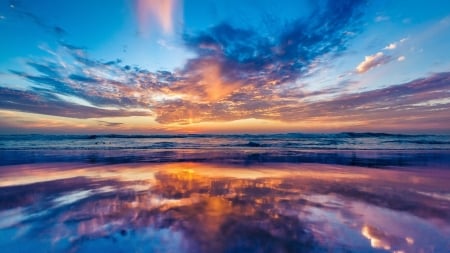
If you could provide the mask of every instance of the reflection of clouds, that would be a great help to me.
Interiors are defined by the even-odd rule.
[[[450,193],[443,193],[431,192],[427,192],[417,191],[417,193],[430,197],[438,199],[445,201],[450,202]]]
[[[434,208],[440,202],[416,193],[405,194],[412,183],[404,177],[405,172],[360,169],[354,176],[355,168],[314,165],[301,167],[297,166],[275,165],[252,167],[243,167],[230,165],[180,164],[134,166],[120,165],[64,168],[60,165],[60,177],[66,179],[36,183],[28,185],[3,187],[0,193],[0,203],[10,202],[9,207],[0,205],[4,210],[17,210],[9,214],[24,217],[6,226],[11,229],[29,225],[29,236],[39,233],[51,234],[54,245],[59,245],[65,238],[69,238],[69,249],[79,250],[101,244],[112,249],[117,241],[132,248],[148,240],[154,242],[148,251],[157,251],[157,241],[161,251],[166,252],[176,247],[176,252],[217,252],[238,251],[286,252],[323,251],[335,249],[359,249],[369,251],[371,247],[409,252],[429,250],[429,244],[438,249],[445,247],[446,232],[426,219],[416,215],[425,210]],[[402,204],[403,198],[412,199],[410,210],[387,204],[394,200]],[[444,189],[430,180],[414,183],[415,187]],[[47,214],[29,218],[31,214],[47,206]],[[432,212],[423,216],[435,219],[443,218]],[[49,171],[54,180],[58,173]],[[440,226],[449,227],[443,219]],[[16,202],[11,196],[21,195]],[[40,227],[46,227],[45,231],[39,232]],[[175,241],[175,245],[170,244],[171,239]],[[85,177],[69,178],[78,175]],[[41,173],[45,175],[43,166]]]
[[[68,205],[79,201],[87,198],[96,194],[98,194],[107,192],[111,192],[115,190],[113,187],[107,186],[106,186],[94,189],[76,191],[72,192],[65,193],[62,195],[53,199],[54,204],[55,206],[53,207],[60,207],[64,205]]]
[[[74,203],[78,201],[86,198],[93,195],[92,190],[81,190],[83,191],[78,191],[67,193],[65,195],[58,197],[53,200],[56,206],[60,206],[69,204]]]
[[[311,229],[315,239],[331,248],[337,247],[334,245],[351,245],[351,248],[360,249],[368,247],[376,249],[388,250],[390,252],[433,252],[438,248],[442,250],[446,248],[446,239],[449,227],[445,228],[440,223],[434,224],[431,219],[423,219],[409,213],[404,212],[377,206],[364,202],[364,199],[352,200],[345,196],[345,192],[335,192],[337,195],[313,195],[306,198],[312,202],[303,209],[299,216]],[[341,203],[342,207],[336,208],[335,202]],[[401,193],[397,199],[402,198]]]
[[[0,211],[0,229],[6,228],[14,225],[24,220],[26,217],[24,213],[24,208],[20,207],[17,207],[17,208]]]
[[[373,248],[379,248],[387,250],[391,250],[391,244],[389,236],[375,228],[370,226],[364,225],[361,231],[362,235],[369,239]]]
[[[402,252],[409,252],[410,249],[406,250],[409,245],[414,245],[414,239],[410,237],[401,238],[389,235],[378,229],[367,225],[364,225],[361,230],[361,234],[365,237],[370,240],[372,248],[375,248],[387,250],[392,250],[393,253]]]

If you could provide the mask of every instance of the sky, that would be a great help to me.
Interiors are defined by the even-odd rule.
[[[415,1],[312,0],[306,1],[278,0],[75,0],[64,1],[44,0],[1,0],[0,8],[0,134],[41,133],[258,133],[285,132],[339,132],[344,131],[416,133],[450,133],[450,1],[441,0]]]

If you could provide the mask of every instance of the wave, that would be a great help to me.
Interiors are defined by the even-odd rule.
[[[49,140],[72,139],[102,139],[106,138],[113,139],[159,139],[182,138],[215,138],[248,139],[250,138],[255,139],[284,139],[288,138],[297,139],[332,138],[334,139],[345,138],[381,138],[385,137],[394,138],[432,137],[441,135],[423,134],[395,134],[389,133],[355,132],[344,132],[340,133],[289,133],[267,134],[141,134],[137,135],[117,134],[113,134],[73,135],[69,134],[65,135],[30,134],[0,135],[0,140],[33,140],[42,139]]]
[[[438,145],[445,145],[450,144],[450,141],[446,141],[428,140],[392,140],[390,141],[384,141],[381,143],[403,143],[420,144]]]
[[[104,150],[108,151],[119,150],[202,150],[230,150],[244,152],[248,150],[261,150],[269,152],[275,151],[308,150],[450,150],[450,135],[405,135],[382,133],[361,133],[345,132],[332,134],[326,133],[319,134],[301,133],[267,134],[234,134],[228,135],[206,134],[147,135],[123,135],[115,134],[93,135],[41,135],[37,134],[21,135],[0,135],[0,150],[86,150],[94,152]]]
[[[296,150],[262,149],[257,148],[244,150],[240,149],[155,149],[151,150],[145,149],[107,150],[102,149],[96,150],[44,150],[40,149],[32,150],[0,150],[0,170],[2,165],[37,163],[62,162],[114,163],[167,162],[199,162],[222,163],[242,163],[246,164],[257,163],[310,163],[333,164],[382,168],[397,167],[438,167],[450,169],[450,150],[329,150],[325,149],[309,150]]]

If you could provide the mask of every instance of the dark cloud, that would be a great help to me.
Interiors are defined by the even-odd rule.
[[[344,95],[328,100],[309,103],[304,106],[305,110],[297,110],[287,107],[280,108],[280,112],[284,120],[300,120],[301,117],[306,118],[322,116],[344,117],[348,119],[363,120],[374,120],[379,121],[383,119],[395,119],[400,122],[408,117],[412,117],[417,119],[433,117],[438,122],[445,123],[450,121],[450,116],[443,117],[437,116],[443,113],[449,113],[448,104],[444,103],[428,104],[428,101],[446,99],[450,98],[450,96],[447,91],[450,80],[450,72],[443,72],[434,74],[428,77],[414,80],[406,83],[394,85],[384,88],[363,92]]]
[[[63,44],[63,52],[60,53],[63,58],[69,58],[66,63],[60,60],[42,59],[29,59],[27,64],[35,70],[26,72],[12,70],[9,72],[15,75],[21,77],[31,83],[31,87],[27,92],[43,98],[46,97],[53,101],[58,100],[56,94],[84,99],[93,105],[93,107],[110,107],[127,110],[130,109],[141,109],[148,110],[151,91],[158,89],[158,75],[137,69],[131,69],[127,70],[120,65],[120,61],[112,61],[106,62],[90,59],[81,48]],[[169,77],[166,73],[160,82],[166,82]],[[119,115],[124,115],[120,111]],[[110,112],[110,117],[114,114]]]
[[[436,99],[442,99],[450,97],[447,91],[450,80],[450,72],[444,72],[440,73],[437,73],[425,78],[418,79],[402,84],[392,85],[385,88],[378,89],[364,92],[344,95],[326,103],[315,104],[318,106],[328,104],[332,106],[339,106],[341,109],[354,110],[362,106],[370,105],[373,107],[391,107],[392,110],[397,106],[412,106],[416,104]]]
[[[305,19],[297,19],[287,24],[276,34],[261,34],[254,30],[237,28],[225,23],[218,25],[198,34],[186,34],[184,38],[187,46],[199,55],[191,64],[186,64],[185,72],[193,71],[198,61],[212,58],[220,62],[223,78],[230,81],[239,81],[252,79],[259,85],[265,84],[269,80],[274,80],[278,83],[282,83],[295,80],[306,72],[312,62],[320,57],[331,53],[336,54],[344,50],[350,38],[349,32],[358,30],[356,19],[361,15],[361,6],[365,1],[349,0],[351,1],[328,1],[322,6],[317,6],[317,9],[312,11],[311,16]]]
[[[81,105],[64,101],[54,95],[47,93],[45,95],[41,95],[35,92],[14,90],[6,88],[0,87],[0,108],[20,111],[34,113],[82,119],[89,118],[109,117],[128,116],[132,115],[139,116],[149,115],[149,113],[141,112],[135,112],[121,109],[117,110],[110,110],[86,106]]]
[[[109,127],[119,126],[117,125],[121,125],[124,123],[116,122],[111,122],[99,120],[97,121],[100,125],[104,126]]]

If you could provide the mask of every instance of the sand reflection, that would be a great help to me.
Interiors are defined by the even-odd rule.
[[[15,166],[3,167],[0,173],[3,179],[0,194],[0,246],[14,252],[26,251],[31,248],[35,252],[90,252],[98,250],[112,252],[341,252],[349,251],[356,252],[376,250],[388,252],[447,252],[450,246],[446,239],[450,237],[450,201],[442,196],[448,196],[450,174],[446,171],[381,170],[352,167],[310,164],[296,165],[269,164],[257,166],[224,165],[196,163],[172,163],[168,164],[139,164],[91,166],[84,164],[66,164]]]

